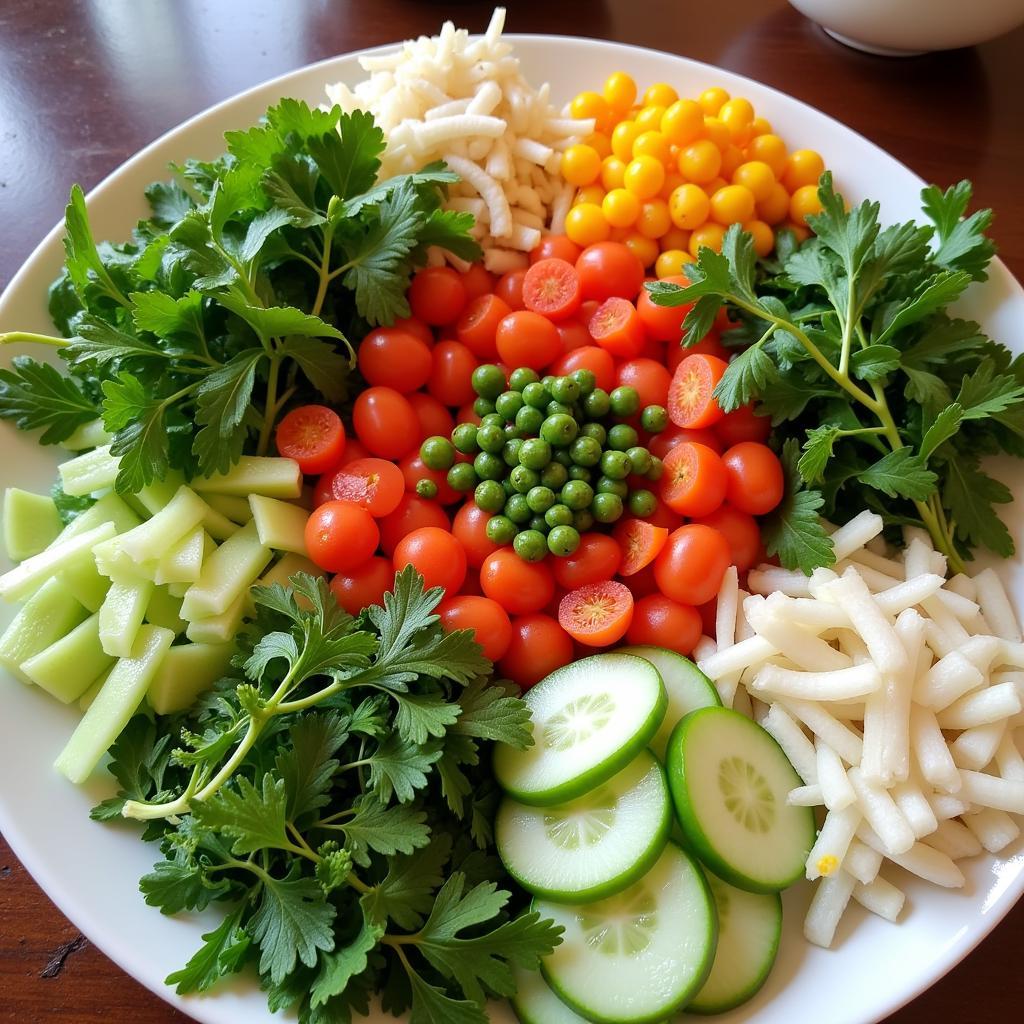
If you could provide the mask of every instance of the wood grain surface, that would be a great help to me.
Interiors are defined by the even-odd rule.
[[[4,0],[0,4],[0,289],[62,214],[70,184],[79,182],[88,190],[140,147],[200,110],[263,80],[338,53],[436,30],[446,16],[476,31],[484,28],[491,3],[376,0]],[[1012,272],[1024,278],[1024,30],[971,49],[896,61],[867,56],[838,45],[780,0],[732,0],[714,5],[650,0],[514,0],[508,4],[510,31],[586,35],[667,50],[751,76],[791,94],[836,117],[895,155],[923,177],[945,184],[966,176],[975,181],[977,202],[998,212],[993,233]],[[0,838],[0,1021],[159,1024],[188,1020],[126,976],[64,920]],[[889,1019],[891,1024],[1010,1022],[1021,1019],[1024,904],[1018,906],[980,948],[936,986]],[[826,1010],[814,1024],[829,1024]]]

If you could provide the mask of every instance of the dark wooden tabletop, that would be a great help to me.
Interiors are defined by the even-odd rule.
[[[395,0],[4,0],[0,5],[0,289],[61,215],[72,182],[91,188],[136,150],[187,117],[251,85],[324,57],[435,30],[447,16],[476,31],[485,27],[492,3]],[[994,232],[1004,259],[1019,278],[1024,270],[1024,29],[978,48],[903,60],[887,60],[853,52],[832,41],[781,0],[734,0],[713,5],[643,0],[517,0],[508,4],[510,31],[585,35],[665,49],[743,73],[807,101],[872,139],[924,177],[945,184],[966,176],[975,181],[977,202],[997,210]],[[127,977],[67,923],[0,839],[0,1020],[157,1024],[187,1020]],[[1018,906],[979,950],[931,990],[891,1018],[891,1024],[1000,1022],[1020,1019],[1024,904]]]

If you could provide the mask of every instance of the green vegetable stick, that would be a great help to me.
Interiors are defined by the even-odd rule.
[[[3,524],[4,544],[8,557],[13,561],[21,561],[42,551],[58,537],[63,529],[54,501],[47,495],[39,495],[12,487],[5,491],[3,507]]]
[[[97,544],[112,538],[116,532],[113,524],[108,522],[64,541],[59,541],[42,552],[26,560],[0,578],[0,599],[11,601],[18,600],[33,592],[55,573],[79,560],[91,558],[93,549]]]

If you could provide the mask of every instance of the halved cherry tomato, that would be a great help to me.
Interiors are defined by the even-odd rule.
[[[563,629],[578,642],[593,647],[605,647],[615,643],[625,635],[633,618],[634,604],[633,596],[628,587],[617,581],[609,580],[599,583],[589,584],[571,591],[564,596],[559,604],[558,620]]]
[[[398,542],[393,554],[393,562],[396,573],[407,565],[412,565],[424,578],[424,588],[441,587],[448,594],[455,595],[464,581],[467,569],[466,554],[459,542],[447,529],[429,526],[411,531]]]
[[[771,416],[757,415],[752,404],[740,406],[727,414],[715,425],[714,430],[725,446],[730,447],[744,441],[765,443],[771,433]]]
[[[486,526],[492,514],[480,508],[470,499],[460,506],[454,517],[452,524],[452,532],[465,550],[468,564],[475,569],[479,569],[487,558],[501,547],[487,537]]]
[[[576,348],[565,354],[552,365],[551,372],[558,376],[566,376],[579,369],[587,369],[595,374],[596,386],[610,392],[615,386],[615,365],[613,357],[608,351],[593,344],[588,330],[586,345]]]
[[[469,348],[457,341],[446,340],[438,343],[433,350],[433,364],[428,383],[428,391],[446,406],[455,407],[474,400],[475,396],[471,382],[472,372],[480,364]]]
[[[664,460],[672,449],[683,442],[692,442],[702,444],[720,454],[724,448],[712,429],[685,429],[670,423],[667,429],[652,438],[648,446],[651,454]]]
[[[510,548],[501,548],[488,557],[481,566],[480,577],[481,586],[485,594],[495,600],[511,614],[525,614],[543,609],[550,601],[554,593],[555,584],[550,568],[545,561],[527,562],[522,559]]]
[[[341,420],[333,410],[321,405],[305,405],[292,410],[281,420],[276,429],[275,440],[279,455],[297,461],[302,474],[322,474],[336,466],[343,457],[346,445],[346,434]]]
[[[654,526],[666,528],[670,532],[682,525],[682,517],[671,509],[663,501],[657,500],[653,512],[647,516],[640,517]]]
[[[761,551],[761,537],[757,521],[749,514],[741,511],[726,503],[709,515],[701,518],[697,521],[718,531],[724,536],[730,549],[732,563],[740,573],[746,572],[759,562]]]
[[[628,299],[611,296],[602,303],[588,323],[588,329],[593,339],[603,348],[618,358],[629,359],[637,356],[642,351],[645,341],[644,331],[635,308]]]
[[[537,261],[528,269],[524,280],[523,297],[526,308],[543,315],[554,321],[566,320],[577,312],[582,300],[579,278],[573,264],[557,257]]]
[[[669,390],[668,410],[670,418],[677,426],[688,428],[699,428],[711,426],[721,420],[724,414],[712,393],[727,369],[727,364],[717,357],[703,354],[691,354],[686,357],[675,370]]]
[[[414,316],[396,318],[391,326],[395,329],[405,331],[412,334],[429,346],[433,345],[434,337],[431,327]]]
[[[555,670],[569,663],[574,655],[573,641],[555,619],[545,614],[534,613],[511,619],[512,633],[510,644],[498,667],[500,674],[509,677],[522,688],[527,689]]]
[[[409,401],[396,390],[386,387],[370,387],[361,392],[354,403],[352,415],[354,428],[358,437],[373,454],[391,459],[401,458],[419,443],[419,422]]]
[[[582,534],[579,545],[574,553],[568,556],[554,558],[552,566],[555,578],[559,585],[568,591],[586,585],[611,579],[618,572],[622,559],[622,552],[617,541],[607,534],[592,532]]]
[[[676,306],[666,306],[655,304],[646,288],[642,288],[637,299],[637,309],[647,334],[653,340],[678,344],[682,337],[682,325],[686,315],[692,307],[694,303],[686,303]],[[685,287],[691,283],[684,275],[674,275],[662,279],[668,283]]]
[[[495,286],[494,293],[506,303],[513,311],[524,309],[523,287],[526,269],[507,272],[500,278]]]
[[[665,544],[669,534],[669,529],[653,525],[650,521],[634,518],[625,518],[618,523],[613,533],[623,555],[619,575],[626,577],[633,575],[655,560]]]
[[[711,600],[719,591],[724,574],[730,563],[730,549],[723,535],[709,527],[696,524],[686,524],[671,534],[654,563],[654,575],[662,594],[682,604],[699,605]]]
[[[434,500],[424,499],[413,493],[404,493],[395,510],[380,520],[380,546],[388,555],[392,555],[401,539],[409,533],[422,527],[432,526],[445,530],[450,528],[449,519],[440,505]]]
[[[484,656],[494,663],[506,653],[512,638],[512,626],[507,612],[495,601],[487,597],[461,595],[447,598],[439,604],[436,610],[440,618],[442,628],[447,632],[466,629],[474,631],[476,642],[482,646]]]
[[[754,442],[741,442],[727,450],[722,457],[727,473],[727,498],[733,506],[752,515],[762,515],[771,511],[781,502],[784,491],[784,476],[779,458],[765,445]]]
[[[461,274],[461,279],[466,292],[468,301],[491,292],[494,286],[494,278],[482,263],[474,263],[466,271]]]
[[[350,614],[356,615],[364,608],[374,604],[382,604],[383,594],[391,590],[394,580],[394,570],[390,559],[380,556],[373,556],[359,566],[334,576],[329,585],[339,605]]]
[[[454,490],[447,481],[447,475],[446,471],[429,469],[423,462],[418,451],[413,451],[404,457],[398,464],[404,479],[406,491],[415,491],[418,482],[425,479],[432,481],[437,486],[437,493],[434,499],[443,505],[453,504],[466,496]]]
[[[667,370],[673,375],[681,362],[690,355],[697,354],[712,355],[728,363],[733,353],[732,351],[723,345],[719,337],[715,332],[711,332],[700,341],[686,349],[680,344],[669,343],[665,363]]]
[[[422,392],[414,392],[406,396],[414,411],[420,426],[420,433],[422,438],[436,435],[449,437],[454,425],[454,420],[451,414],[445,406],[433,396]]]
[[[376,521],[365,509],[346,501],[329,501],[313,511],[308,520],[305,529],[305,541],[310,558],[319,566],[329,572],[345,572],[362,564],[372,556],[379,542],[379,531]]]
[[[360,371],[369,384],[391,387],[402,393],[412,392],[422,388],[429,378],[432,366],[431,350],[428,345],[411,333],[392,328],[376,328],[368,334],[358,346],[358,363]]]
[[[464,345],[479,359],[492,361],[497,358],[498,352],[495,339],[498,326],[502,320],[512,312],[511,307],[496,295],[489,294],[479,296],[471,300],[464,310],[456,325],[456,337]]]
[[[545,235],[539,244],[530,254],[531,265],[543,259],[558,258],[573,264],[577,261],[581,252],[581,248],[564,235]]]
[[[592,339],[586,326],[579,318],[575,317],[555,324],[561,340],[563,354],[567,354],[578,348],[592,345]]]
[[[530,310],[519,310],[505,317],[498,325],[496,339],[498,353],[505,363],[513,367],[525,366],[538,371],[544,369],[562,354],[560,337],[553,323],[543,315]]]
[[[700,638],[702,631],[701,617],[693,607],[679,603],[659,594],[651,594],[640,599],[635,603],[633,619],[627,632],[628,643],[634,645],[651,645],[669,649],[688,656]]]
[[[448,267],[428,267],[421,270],[413,277],[407,296],[413,315],[429,325],[440,326],[452,323],[458,318],[467,301],[467,292],[461,276],[454,270]]]
[[[584,249],[576,261],[576,269],[579,274],[583,298],[601,301],[614,297],[633,300],[641,288],[644,276],[644,268],[639,258],[622,242],[598,242]]]
[[[689,518],[707,516],[721,505],[725,497],[727,478],[727,472],[720,456],[708,447],[690,442],[684,442],[671,449],[664,459],[664,469],[660,484],[661,499],[674,511]]]
[[[332,492],[335,500],[347,501],[364,509],[376,518],[388,515],[398,506],[405,489],[405,482],[401,471],[393,462],[378,458],[368,458],[348,463],[334,474],[332,481]]]
[[[617,374],[617,386],[631,386],[638,392],[641,408],[650,405],[666,405],[671,376],[661,361],[650,358],[639,357],[620,364]]]

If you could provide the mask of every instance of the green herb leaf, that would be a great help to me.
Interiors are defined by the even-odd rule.
[[[411,930],[420,928],[433,905],[435,891],[440,888],[445,879],[443,868],[451,854],[451,838],[442,832],[435,836],[429,844],[412,855],[390,858],[388,874],[365,899],[372,901],[372,914],[378,918],[389,917],[400,928]]]
[[[928,469],[925,458],[915,453],[909,445],[887,454],[866,469],[859,477],[861,483],[880,491],[890,497],[901,497],[924,501],[935,491],[938,479],[935,473]]]
[[[1004,411],[1011,406],[1024,400],[1024,386],[1011,374],[997,374],[992,359],[984,359],[970,375],[964,376],[956,401],[963,408],[963,419],[983,419]]]
[[[901,354],[899,350],[891,346],[873,342],[869,347],[854,352],[851,357],[851,368],[855,376],[866,381],[883,381],[892,373],[899,369],[901,362]]]
[[[207,991],[222,978],[241,969],[251,942],[250,936],[239,926],[245,906],[239,906],[213,931],[202,935],[203,945],[188,962],[185,967],[169,975],[165,980],[166,984],[174,986],[179,995]]]
[[[934,255],[935,262],[942,266],[968,272],[974,280],[987,280],[986,267],[995,253],[995,244],[983,235],[992,222],[992,211],[987,209],[978,211],[963,219],[972,194],[970,182],[963,180],[943,192],[934,186],[929,186],[922,190],[921,197],[924,211],[937,227],[938,243]]]
[[[873,344],[884,344],[894,337],[902,329],[925,318],[956,300],[971,282],[971,276],[964,272],[950,272],[946,271],[935,275],[929,279],[906,301],[884,318],[881,332],[872,339]]]
[[[962,456],[950,461],[942,495],[943,502],[950,511],[957,537],[968,544],[982,545],[1003,558],[1010,558],[1015,552],[1015,543],[1007,528],[997,515],[993,505],[1011,503],[1012,494],[1007,487],[980,470],[977,460]]]
[[[818,566],[830,566],[836,562],[832,543],[821,523],[818,513],[824,499],[819,491],[803,490],[798,468],[798,446],[794,441],[788,440],[781,455],[786,481],[786,491],[782,503],[765,520],[763,534],[768,555],[778,555],[783,566],[789,569],[800,568],[807,576]]]
[[[714,397],[725,412],[729,412],[758,398],[771,384],[777,376],[776,364],[760,345],[755,344],[745,350],[730,362],[724,374],[714,389]]]
[[[374,950],[384,933],[385,927],[375,919],[370,919],[364,914],[361,928],[348,944],[323,955],[320,960],[320,969],[311,991],[311,1003],[314,1008],[323,1005],[332,997],[343,993],[352,979],[367,969],[369,953]]]
[[[409,803],[416,797],[416,791],[426,787],[430,768],[442,754],[440,746],[424,747],[425,739],[417,744],[395,733],[383,740],[375,752],[369,757],[370,787],[382,805],[388,805],[393,797],[403,804]],[[450,705],[458,714],[457,705]]]
[[[834,444],[841,431],[836,425],[827,424],[820,427],[811,428],[807,433],[807,438],[803,446],[803,453],[798,462],[798,471],[803,481],[809,484],[815,484],[823,482],[826,467],[833,454]]]
[[[369,851],[389,856],[399,853],[407,855],[429,843],[430,831],[425,822],[425,813],[402,805],[384,807],[374,796],[368,795],[354,801],[355,815],[339,824],[347,840],[347,848],[356,864],[366,868],[370,863]]]
[[[238,353],[226,364],[203,378],[197,388],[195,421],[201,426],[193,442],[193,449],[197,457],[200,473],[206,475],[227,471],[241,455],[249,432],[259,424],[251,403],[258,371],[268,357],[262,348],[251,348]]]
[[[63,376],[51,365],[37,362],[26,356],[16,356],[12,361],[11,369],[0,369],[0,418],[14,420],[17,427],[24,430],[44,429],[39,441],[43,444],[55,444],[66,439],[79,427],[97,418],[96,405],[86,396],[74,380]]]
[[[121,492],[136,493],[155,479],[162,479],[169,470],[169,439],[164,402],[151,395],[137,377],[122,371],[115,379],[102,382],[104,427],[115,435],[110,447],[110,453],[120,458],[116,487]]]
[[[198,824],[233,839],[232,851],[239,855],[252,853],[265,849],[289,849],[292,845],[286,833],[286,811],[288,799],[285,779],[274,780],[269,772],[262,779],[262,788],[258,789],[244,776],[237,777],[237,788],[224,787],[207,801],[194,803],[192,807],[193,816]]]
[[[366,192],[373,186],[380,167],[379,157],[385,147],[384,133],[375,123],[372,115],[364,111],[356,110],[349,114],[341,114],[336,128],[308,139],[309,149],[321,172],[336,195],[344,199]]]
[[[343,355],[330,343],[317,338],[293,335],[284,339],[278,350],[279,354],[294,361],[311,384],[332,402],[341,402],[346,396],[348,389],[347,379],[351,368],[355,365],[354,353],[346,339],[342,339],[348,351],[348,355]]]
[[[306,813],[326,806],[333,776],[339,764],[335,755],[349,736],[345,720],[334,711],[322,714],[314,713],[301,718],[289,729],[290,749],[278,754],[275,763],[276,769],[284,784],[286,795],[286,817],[293,821]]]
[[[934,420],[928,428],[922,440],[919,451],[922,458],[927,459],[947,440],[956,435],[963,420],[963,408],[957,403],[952,403],[943,410]]]

